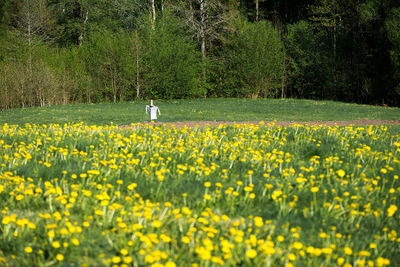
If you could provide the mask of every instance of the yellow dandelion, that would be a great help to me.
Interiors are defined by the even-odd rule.
[[[344,170],[341,169],[336,172],[339,177],[343,178],[345,175],[346,174]]]
[[[112,258],[112,262],[116,264],[120,262],[121,262],[121,258],[117,256],[115,256]]]
[[[312,187],[311,190],[311,192],[315,193],[319,191],[319,188],[317,187]]]
[[[58,261],[63,261],[64,260],[64,256],[62,254],[58,254],[57,253],[56,258]]]
[[[56,248],[60,248],[61,245],[60,244],[58,241],[53,241],[52,244],[53,247]]]
[[[246,256],[251,259],[255,258],[257,255],[257,251],[253,249],[248,250],[246,252]]]

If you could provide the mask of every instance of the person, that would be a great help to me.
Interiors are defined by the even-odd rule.
[[[160,114],[161,116],[160,109],[156,106],[154,106],[153,101],[152,99],[150,105],[146,105],[146,110],[145,108],[146,114],[149,114],[150,120],[150,121],[157,120],[157,112],[159,116]]]

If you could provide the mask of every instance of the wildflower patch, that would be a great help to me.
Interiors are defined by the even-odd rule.
[[[4,124],[0,128],[0,265],[44,266],[48,265],[193,266],[256,266],[330,265],[349,266],[397,266],[400,262],[400,200],[400,137],[397,126],[311,126],[303,125],[279,126],[259,124],[225,125],[201,128],[143,125],[134,129],[123,129],[113,126],[89,126],[82,123],[62,125],[26,125],[22,127]]]

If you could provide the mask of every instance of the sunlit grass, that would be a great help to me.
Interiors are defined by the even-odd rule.
[[[400,116],[400,108],[394,108],[352,104],[330,101],[295,100],[259,99],[188,99],[184,100],[166,100],[154,101],[161,111],[160,121],[164,122],[187,121],[274,121],[308,121],[357,120],[361,119],[380,120],[398,120]],[[55,123],[62,124],[70,122],[83,122],[94,125],[106,125],[112,122],[117,125],[148,121],[145,111],[145,106],[150,101],[135,101],[135,102],[92,104],[81,104],[38,108],[16,109],[0,112],[0,123],[18,124],[22,125],[26,123],[44,124]]]
[[[399,127],[391,126],[348,127],[300,126],[280,127],[272,125],[238,125],[213,128],[183,128],[143,126],[136,130],[122,130],[114,126],[89,126],[81,123],[73,125],[26,125],[22,127],[7,125],[0,126],[0,265],[42,266],[57,265],[187,266],[193,264],[201,266],[252,266],[256,265],[275,266],[329,266],[398,265],[400,261],[399,252],[400,142]]]

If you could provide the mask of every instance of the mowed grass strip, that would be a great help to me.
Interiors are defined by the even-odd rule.
[[[230,99],[213,98],[209,99],[173,100],[156,100],[155,103],[161,110],[160,122],[197,121],[298,121],[348,121],[365,119],[374,120],[398,120],[400,116],[400,109],[396,108],[353,104],[330,101],[296,100],[292,99],[279,100],[275,99]],[[69,122],[82,122],[92,125],[105,125],[110,124],[121,125],[148,121],[148,117],[145,113],[145,105],[149,104],[149,101],[132,101],[134,102],[87,104],[81,104],[36,108],[14,109],[0,112],[0,123],[16,124],[21,125],[26,123],[41,124],[47,124],[51,123],[62,124]]]

